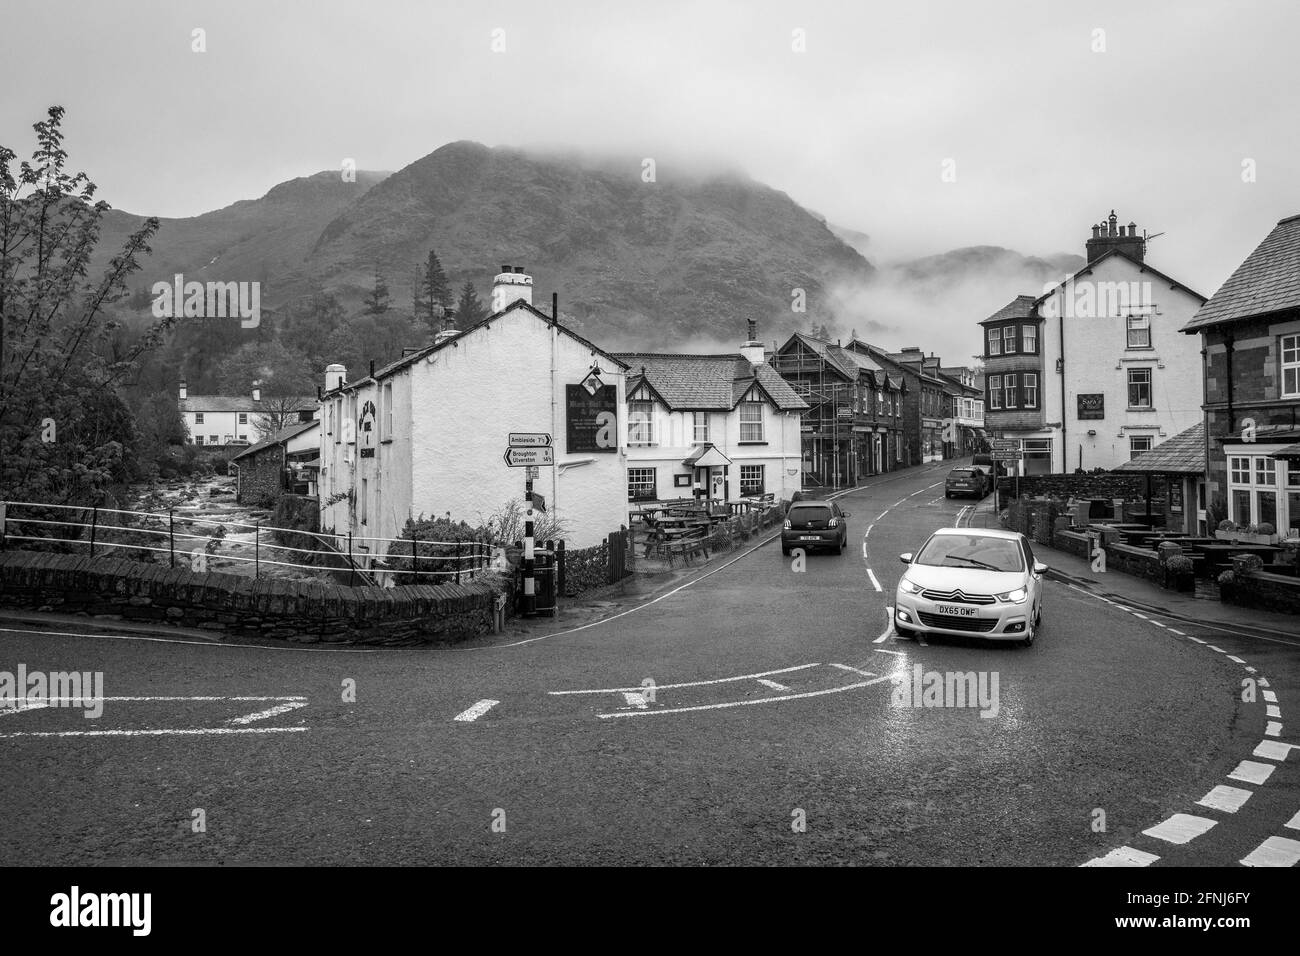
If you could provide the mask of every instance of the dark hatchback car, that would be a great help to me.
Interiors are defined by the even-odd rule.
[[[949,498],[959,495],[968,495],[981,499],[986,495],[988,490],[987,477],[982,469],[977,467],[962,467],[953,469],[947,477],[945,484],[945,497]]]
[[[788,556],[795,547],[808,551],[818,548],[834,549],[843,554],[847,541],[847,519],[850,515],[832,501],[801,499],[791,504],[786,517],[781,535],[782,553]]]

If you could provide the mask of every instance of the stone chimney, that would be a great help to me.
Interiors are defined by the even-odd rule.
[[[179,384],[179,398],[183,400],[187,399],[187,383],[185,380],[181,380]]]
[[[326,367],[325,372],[325,392],[331,392],[343,386],[346,382],[346,370],[345,366],[336,363]]]
[[[1116,251],[1140,263],[1144,261],[1146,241],[1144,237],[1138,235],[1136,223],[1131,222],[1126,226],[1120,224],[1116,212],[1112,210],[1107,220],[1092,226],[1092,237],[1086,241],[1087,262],[1090,264],[1110,251]]]
[[[532,305],[532,295],[533,277],[525,273],[522,266],[514,266],[502,265],[500,273],[494,278],[491,301],[488,306],[493,314],[503,311],[518,299]]]
[[[757,340],[756,319],[747,319],[748,339],[741,347],[740,351],[742,356],[752,365],[762,365],[765,361],[765,350],[762,342]]]

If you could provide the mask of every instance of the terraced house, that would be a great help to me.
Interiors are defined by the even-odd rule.
[[[614,353],[614,357],[627,367],[627,500],[632,501],[667,500],[691,496],[713,500],[769,495],[780,501],[802,489],[799,422],[807,404],[765,361],[765,351],[751,321],[748,340],[737,353],[707,355],[647,353]]]
[[[901,468],[904,379],[901,370],[891,371],[868,354],[811,335],[796,333],[772,357],[773,368],[810,407],[804,414],[801,429],[802,466],[805,484],[814,487],[836,487],[854,485],[860,478]]]
[[[1202,504],[1213,523],[1226,518],[1242,526],[1269,524],[1282,536],[1300,537],[1300,214],[1282,220],[1181,330],[1191,336],[1199,336],[1202,347],[1208,500]]]

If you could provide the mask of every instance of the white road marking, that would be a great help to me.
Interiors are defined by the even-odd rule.
[[[108,696],[104,697],[78,696],[43,698],[48,701],[62,703],[87,703],[99,701],[108,702],[214,702],[228,701],[243,702],[292,701],[306,701],[306,697],[299,695],[280,695],[278,696]]]
[[[864,542],[869,535],[871,531],[874,527],[874,523],[869,525],[864,533]]]
[[[1245,668],[1248,672],[1253,673],[1257,673],[1256,668],[1255,668],[1251,666],[1248,666]]]
[[[1279,761],[1285,761],[1288,757],[1291,750],[1295,745],[1278,741],[1270,741],[1266,740],[1260,742],[1253,752],[1252,756]]]
[[[873,571],[868,567],[867,572],[875,591],[881,592],[882,588]]]
[[[1294,867],[1300,860],[1300,841],[1282,837],[1272,836],[1240,861],[1242,865],[1254,867]]]
[[[476,720],[495,706],[501,702],[497,700],[488,699],[484,699],[477,702],[469,708],[457,715],[453,720],[464,722],[471,722]]]
[[[1235,813],[1251,796],[1254,791],[1223,785],[1218,785],[1198,801],[1199,805],[1229,813]]]
[[[16,699],[13,705],[7,705],[0,708],[0,717],[17,714],[31,710],[37,710],[45,708],[49,706],[49,702],[44,699],[37,699],[24,697]]]
[[[888,623],[885,630],[872,642],[876,644],[882,643],[889,638],[893,631],[893,616],[894,608],[891,606],[886,606],[885,610],[887,615]]]
[[[1228,659],[1238,664],[1245,665],[1245,661],[1237,656],[1228,655]]]
[[[784,674],[815,667],[823,666],[819,663],[810,663],[780,669],[716,679],[670,684],[656,684],[655,689],[660,690],[702,686],[746,680],[754,680],[779,674]],[[641,692],[646,689],[646,684],[633,687],[626,687],[549,691],[550,695],[604,694],[613,693],[622,693],[630,691]]]
[[[906,656],[905,652],[901,652],[892,650],[884,649],[876,649],[876,652],[889,654],[897,656]]]
[[[602,719],[622,717],[647,716],[722,709],[808,698],[843,692],[872,685],[892,679],[885,676],[840,687],[767,698],[756,698],[712,704],[644,711],[631,711],[597,714]]]
[[[1270,683],[1266,677],[1261,676],[1257,680],[1258,685],[1262,687],[1269,687]]]
[[[868,559],[868,551],[867,544],[864,538],[862,545],[862,554],[864,561]]]
[[[1199,644],[1205,645],[1207,641],[1188,635],[1188,639],[1193,641]]]
[[[1269,690],[1264,690],[1262,693],[1264,700],[1269,703],[1277,703],[1278,700],[1276,692]]]
[[[1153,619],[1148,621],[1155,626],[1167,629],[1167,625]]]
[[[891,508],[900,506],[905,503],[906,499],[902,499],[894,504]]]
[[[887,514],[889,509],[887,509],[875,518],[877,522],[881,520]]]
[[[1147,616],[1135,611],[1130,612],[1135,616],[1143,620],[1149,620]]]
[[[1297,812],[1285,825],[1287,828],[1300,830],[1300,812]]]
[[[1171,627],[1167,628],[1170,632],[1179,636],[1188,636],[1183,632]]]
[[[849,666],[837,663],[832,663],[830,666],[855,673],[859,674],[860,676],[871,677],[877,676],[874,672],[870,672]]]
[[[294,701],[283,703],[271,708],[231,719],[229,723],[237,725],[243,725],[248,724],[307,706],[306,701]]]
[[[103,730],[81,731],[39,732],[21,732],[0,734],[0,738],[23,737],[71,737],[201,735],[262,734],[286,732],[306,732],[309,727],[215,727],[213,728],[138,730]]]
[[[757,682],[772,689],[780,691],[788,691],[790,687],[767,679],[759,678]]]
[[[629,706],[643,710],[648,708],[648,699],[644,693],[632,692],[624,692],[623,695]]]
[[[1267,736],[1278,737],[1280,736],[1282,728],[1281,722],[1277,721],[1268,721],[1265,732]]]
[[[1217,821],[1188,814],[1175,814],[1167,820],[1142,832],[1146,835],[1175,844],[1185,844],[1213,828]]]
[[[1123,846],[1111,851],[1104,856],[1086,862],[1081,866],[1088,867],[1145,867],[1158,860],[1159,856],[1132,848],[1127,846]]]
[[[1266,717],[1281,718],[1281,714],[1280,707],[1276,705],[1266,705]]]
[[[1256,785],[1263,784],[1275,770],[1275,765],[1260,763],[1256,761],[1243,760],[1238,765],[1227,777]]]

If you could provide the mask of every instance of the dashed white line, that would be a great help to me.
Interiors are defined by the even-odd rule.
[[[1291,750],[1295,745],[1278,741],[1265,740],[1260,742],[1253,752],[1252,756],[1279,761],[1285,761],[1288,757]]]
[[[1266,716],[1273,718],[1281,718],[1280,706],[1270,704],[1266,706]]]
[[[877,516],[876,521],[880,521],[887,514],[889,509],[887,509]]]
[[[1240,861],[1242,865],[1254,867],[1294,867],[1300,860],[1300,841],[1282,837],[1272,836]]]
[[[1264,690],[1262,693],[1264,700],[1269,703],[1277,703],[1278,700],[1276,692],[1269,690]]]
[[[455,716],[454,720],[462,722],[473,722],[486,713],[495,706],[499,704],[500,700],[484,699],[477,702],[467,709],[459,714]]]
[[[876,652],[889,654],[897,656],[906,656],[905,652],[901,652],[887,649],[876,649]]]
[[[1245,665],[1245,661],[1237,656],[1228,655],[1228,659],[1238,664]]]
[[[1297,812],[1285,825],[1286,828],[1300,830],[1300,812]]]
[[[1218,785],[1198,801],[1199,805],[1229,813],[1235,813],[1252,795],[1252,791],[1224,785]]]
[[[1127,846],[1123,846],[1109,852],[1104,856],[1091,860],[1081,865],[1085,867],[1145,867],[1160,859],[1157,855],[1142,851]]]
[[[790,687],[764,678],[759,678],[757,682],[772,689],[780,691],[788,691]]]
[[[1211,819],[1187,814],[1175,814],[1167,820],[1142,832],[1146,835],[1175,844],[1185,844],[1213,828],[1217,822]]]
[[[1232,772],[1228,774],[1228,778],[1257,785],[1262,784],[1269,778],[1276,768],[1271,764],[1264,764],[1256,761],[1242,760]]]
[[[1282,725],[1280,721],[1268,721],[1265,732],[1267,736],[1278,737],[1281,735]]]

